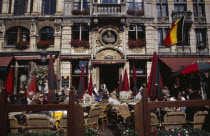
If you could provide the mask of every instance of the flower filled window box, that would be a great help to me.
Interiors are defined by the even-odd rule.
[[[128,43],[128,47],[131,48],[141,48],[145,47],[146,43],[145,39],[139,39],[137,40],[129,40]]]
[[[129,15],[136,16],[144,16],[144,10],[143,9],[141,10],[127,10],[127,14]]]
[[[23,50],[27,48],[29,44],[29,42],[27,41],[19,41],[21,42],[16,42],[15,44],[15,48],[18,49]]]
[[[53,45],[54,41],[50,40],[39,40],[37,43],[37,48],[41,49],[45,49],[49,47],[51,45]]]
[[[90,11],[88,10],[81,10],[75,9],[77,10],[73,10],[71,11],[72,15],[90,15]]]
[[[72,47],[77,48],[81,47],[85,48],[89,48],[90,46],[89,42],[84,40],[74,39],[72,39],[70,43]]]

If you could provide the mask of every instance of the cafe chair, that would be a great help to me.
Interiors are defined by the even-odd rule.
[[[65,133],[67,130],[67,115],[63,115],[60,120],[59,123],[58,127],[59,127],[60,130],[64,130]]]
[[[200,128],[201,129],[205,123],[206,119],[208,115],[208,111],[198,111],[194,114],[193,121],[194,122],[188,122],[193,124],[193,128],[195,129],[196,128]]]
[[[119,117],[120,116],[125,120],[129,117],[130,117],[131,114],[130,113],[129,109],[127,105],[118,105],[118,109],[117,116]]]
[[[159,119],[158,121],[157,116],[155,113],[151,113],[150,117],[151,115],[151,128],[152,132],[156,129],[159,123]]]
[[[51,128],[52,128],[54,124],[52,124],[50,120],[46,115],[40,114],[28,114],[30,115],[26,115],[27,119],[28,126],[27,127],[27,131],[32,132],[38,133],[49,132]]]
[[[181,128],[184,123],[185,125],[186,121],[186,114],[183,112],[167,112],[164,116],[164,122],[161,124],[164,125],[165,129]]]
[[[102,100],[101,104],[102,106],[102,112],[100,116],[100,118],[102,122],[102,128],[104,131],[104,124],[106,121],[107,126],[109,123],[107,115],[106,111],[107,113],[108,108],[110,105],[110,104],[108,100]]]
[[[85,121],[84,126],[94,125],[92,124],[94,124],[98,125],[98,121],[100,116],[102,112],[102,107],[99,105],[93,105],[95,106],[91,106],[91,108],[89,112],[88,117],[84,119],[84,123]]]
[[[17,133],[20,131],[18,130],[22,128],[21,125],[18,124],[18,120],[13,116],[9,116],[9,121],[10,129],[10,133]]]

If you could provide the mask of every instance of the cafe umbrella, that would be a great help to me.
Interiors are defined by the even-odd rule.
[[[85,92],[85,88],[84,75],[84,65],[82,65],[81,70],[80,79],[77,93],[79,96],[81,98]]]
[[[148,95],[151,99],[152,98],[156,99],[162,97],[162,90],[163,86],[162,79],[160,72],[160,69],[158,61],[158,57],[156,53],[156,52],[153,53],[152,64],[150,74],[149,80],[147,85]]]
[[[135,65],[134,64],[132,68],[133,72],[133,94],[136,95],[137,93],[137,78]]]

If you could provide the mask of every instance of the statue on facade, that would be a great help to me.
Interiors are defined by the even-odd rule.
[[[116,37],[114,35],[111,31],[108,31],[102,38],[104,42],[110,44],[111,42],[111,44],[115,42],[116,41]]]
[[[3,35],[4,37],[5,31],[5,25],[3,20],[1,20],[0,23],[0,35]]]

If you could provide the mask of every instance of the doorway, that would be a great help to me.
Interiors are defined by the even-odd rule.
[[[111,92],[115,90],[118,86],[119,78],[119,69],[121,65],[117,64],[103,64],[105,65],[101,65],[99,66],[100,70],[100,85],[104,83],[105,85],[106,83],[106,86],[109,92]]]

